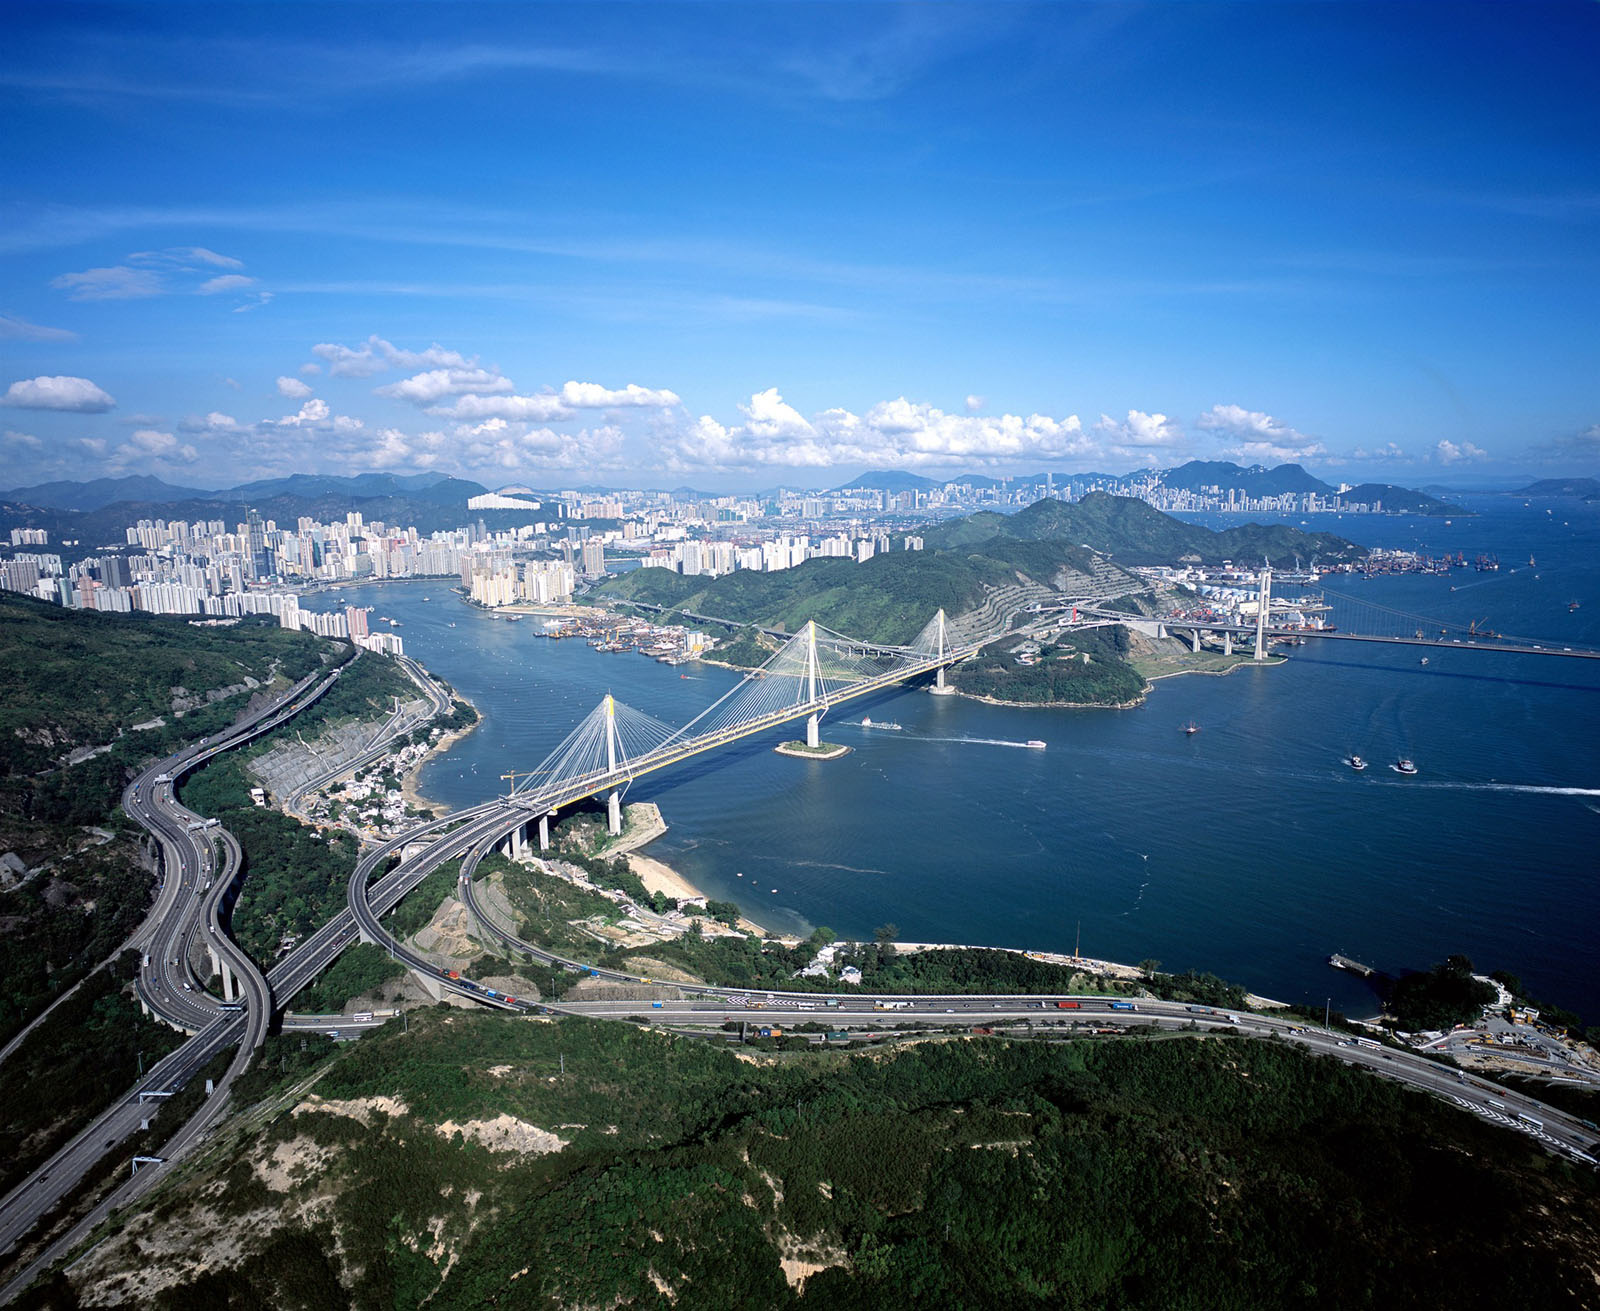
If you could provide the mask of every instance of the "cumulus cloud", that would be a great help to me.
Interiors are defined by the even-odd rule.
[[[0,314],[0,340],[20,340],[70,342],[78,340],[78,334],[68,330],[49,327],[32,323],[19,316]]]
[[[93,301],[144,298],[158,296],[167,290],[159,273],[153,270],[118,265],[62,274],[51,281],[53,287],[67,291],[70,299],[80,301]]]
[[[431,405],[445,397],[469,394],[499,394],[515,390],[511,380],[494,371],[482,368],[449,367],[429,370],[375,389],[377,394],[410,402],[419,406]]]
[[[1235,404],[1217,404],[1198,418],[1197,426],[1203,430],[1221,433],[1236,439],[1236,445],[1225,449],[1222,454],[1264,463],[1281,463],[1323,454],[1326,448],[1316,438],[1303,433],[1263,412],[1247,410]]]
[[[134,465],[154,460],[170,464],[193,464],[199,457],[197,450],[191,445],[180,442],[175,434],[152,429],[140,429],[131,434],[130,439],[112,453],[110,465],[113,471],[120,472]]]
[[[114,399],[90,380],[73,376],[40,376],[11,383],[0,403],[11,407],[84,413],[103,413],[115,407]]]
[[[79,438],[76,443],[90,453],[97,456],[105,454],[107,447],[106,440],[98,438]]]
[[[986,398],[980,395],[974,394],[969,394],[965,399],[965,408],[968,414],[974,414],[983,409],[986,402]]]
[[[1488,453],[1470,442],[1455,443],[1447,439],[1442,439],[1436,444],[1435,457],[1440,464],[1449,464],[1486,458]]]
[[[3,432],[3,440],[6,444],[31,449],[40,449],[43,445],[41,439],[34,435],[17,430],[8,429]]]
[[[362,378],[373,376],[392,368],[418,369],[451,368],[469,369],[477,366],[477,361],[434,344],[424,351],[416,352],[401,349],[374,334],[356,348],[332,343],[322,343],[314,346],[311,351],[328,364],[329,373],[335,376]]]
[[[745,469],[762,467],[823,468],[839,465],[941,466],[953,463],[998,464],[1024,458],[1052,459],[1084,454],[1093,448],[1077,416],[1003,415],[990,418],[954,414],[903,398],[876,404],[861,415],[836,407],[807,418],[782,398],[775,387],[754,394],[740,409],[745,421],[729,427],[705,415],[670,436],[666,450],[669,469]]]
[[[207,279],[197,289],[197,295],[211,295],[244,289],[255,284],[255,278],[239,274],[224,274]]]
[[[1370,450],[1359,446],[1354,449],[1350,458],[1357,461],[1386,462],[1406,459],[1405,451],[1395,443],[1391,441]]]
[[[279,394],[285,398],[294,399],[303,399],[311,395],[313,389],[306,383],[291,376],[284,375],[277,378],[276,387]]]
[[[610,390],[598,384],[569,381],[563,384],[559,394],[565,404],[574,408],[605,408],[638,407],[667,408],[681,404],[678,395],[670,390],[646,388],[630,383],[620,390]]]
[[[276,426],[289,427],[296,427],[319,424],[327,421],[330,415],[330,409],[326,401],[314,397],[304,402],[297,414],[283,417],[276,421]]]
[[[1120,422],[1103,413],[1094,430],[1103,435],[1113,446],[1124,448],[1154,448],[1175,446],[1183,442],[1183,434],[1178,425],[1163,414],[1130,409],[1125,420]]]
[[[488,396],[470,393],[461,396],[451,404],[431,407],[428,412],[436,416],[466,421],[493,418],[536,423],[545,423],[573,417],[574,411],[554,393]]]

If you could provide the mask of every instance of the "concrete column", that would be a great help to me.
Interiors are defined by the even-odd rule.
[[[612,836],[620,836],[622,829],[620,791],[614,790],[608,794],[608,833]]]
[[[237,1000],[239,993],[237,982],[228,961],[224,958],[221,962],[221,972],[223,984],[224,1000],[230,1002]]]
[[[538,838],[540,851],[547,851],[550,846],[550,835],[549,828],[551,815],[547,814],[540,817],[538,825]]]
[[[1201,650],[1201,630],[1195,628],[1191,630],[1191,640],[1192,652],[1198,654]]]
[[[418,981],[426,992],[437,1002],[444,1000],[444,989],[439,977],[431,972],[414,969],[411,972],[413,977]]]
[[[935,687],[940,690],[944,690],[947,686],[946,675],[946,667],[942,665],[937,668],[935,682]]]
[[[1258,610],[1255,639],[1254,660],[1263,661],[1267,658],[1266,639],[1266,630],[1270,605],[1271,585],[1271,569],[1263,569],[1259,575],[1258,594]]]
[[[512,832],[510,836],[511,844],[511,858],[515,861],[520,860],[526,852],[526,824],[519,824]]]
[[[820,745],[820,734],[819,727],[820,715],[814,714],[807,719],[806,740],[806,746],[817,749]]]
[[[1224,655],[1231,656],[1233,652],[1233,635],[1231,630],[1225,630],[1223,634],[1224,646]]]
[[[216,974],[220,973],[220,962],[217,954],[214,948],[208,943],[206,946],[206,953],[212,974]]]

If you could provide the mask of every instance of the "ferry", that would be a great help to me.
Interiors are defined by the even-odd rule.
[[[1358,772],[1363,771],[1368,767],[1368,762],[1358,755],[1353,754],[1346,758],[1345,763],[1353,770]]]
[[[903,731],[903,726],[897,723],[882,721],[874,721],[864,716],[860,726],[868,728],[892,731]]]
[[[1046,749],[1047,745],[1045,741],[1036,739],[1031,739],[1026,742],[1027,748],[1041,750]]]
[[[1391,769],[1400,774],[1409,776],[1415,775],[1419,772],[1417,767],[1411,759],[1402,757],[1391,765]]]

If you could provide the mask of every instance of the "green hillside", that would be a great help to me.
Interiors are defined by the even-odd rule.
[[[1086,545],[1125,565],[1167,564],[1191,557],[1209,565],[1227,560],[1251,565],[1265,559],[1276,565],[1317,557],[1326,561],[1358,558],[1365,549],[1330,533],[1307,533],[1291,526],[1248,524],[1218,532],[1179,520],[1138,499],[1094,491],[1075,504],[1045,499],[1011,516],[986,511],[927,531],[923,536],[929,549],[981,548],[987,552],[999,552],[1005,540],[1068,542]]]
[[[1376,1078],[1272,1042],[1183,1036],[1042,1042],[958,1038],[860,1054],[787,1051],[744,1061],[707,1043],[578,1019],[539,1022],[439,1008],[339,1050],[276,1038],[235,1098],[247,1111],[208,1162],[171,1182],[69,1271],[77,1294],[165,1308],[230,1306],[379,1307],[823,1307],[1420,1308],[1575,1308],[1591,1304],[1600,1197],[1594,1177],[1544,1155],[1532,1141]]]

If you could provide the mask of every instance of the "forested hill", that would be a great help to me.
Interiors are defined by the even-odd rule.
[[[1250,565],[1265,560],[1280,566],[1315,557],[1325,561],[1359,558],[1364,549],[1330,533],[1308,533],[1287,525],[1248,524],[1218,532],[1174,518],[1137,499],[1094,491],[1075,504],[1044,499],[1011,516],[986,511],[924,532],[928,549],[977,549],[1002,553],[1004,541],[1057,541],[1079,544],[1107,554],[1120,564],[1154,565],[1190,559],[1209,565],[1227,560]]]
[[[801,1050],[733,1053],[663,1033],[570,1018],[541,1022],[434,1007],[350,1044],[277,1036],[232,1094],[240,1112],[215,1138],[222,1145],[132,1210],[62,1278],[54,1306],[103,1298],[156,1307],[743,1307],[881,1311],[894,1307],[1323,1308],[1576,1308],[1592,1306],[1599,1194],[1593,1175],[1547,1157],[1535,1142],[1392,1083],[1278,1043],[1178,1036],[1052,1042],[949,1038],[857,1055]],[[803,1049],[803,1037],[758,1042]]]
[[[657,604],[739,623],[753,623],[795,631],[811,619],[851,636],[869,641],[903,643],[913,638],[941,607],[953,617],[980,604],[986,587],[1015,582],[1018,571],[1047,584],[1062,568],[1092,569],[1093,554],[1065,541],[994,540],[993,549],[908,552],[896,549],[859,564],[843,558],[815,559],[776,573],[743,570],[715,579],[683,575],[661,568],[641,569],[603,584],[598,592],[607,599]]]

